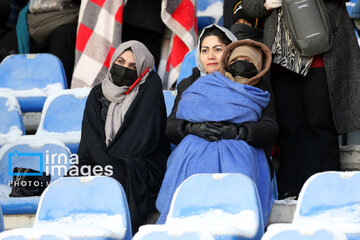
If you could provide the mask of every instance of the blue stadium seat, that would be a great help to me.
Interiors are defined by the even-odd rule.
[[[321,240],[348,240],[345,234],[336,228],[332,228],[324,226],[311,226],[305,225],[283,224],[274,224],[270,225],[261,240]]]
[[[293,224],[310,224],[314,225],[319,223],[337,227],[347,235],[348,239],[360,239],[360,193],[359,189],[360,177],[360,172],[354,172],[327,172],[315,174],[306,181],[300,193],[296,209],[294,215]]]
[[[49,185],[42,195],[35,219],[33,228],[38,228],[55,229],[60,232],[65,234],[71,238],[82,239],[131,239],[132,235],[130,217],[125,193],[120,183],[111,177],[99,176],[93,177],[68,177],[62,178]]]
[[[348,2],[346,2],[346,7],[348,12],[351,18],[352,15],[352,11],[356,8],[355,7],[357,0],[351,0]]]
[[[216,240],[210,233],[205,230],[198,227],[184,226],[156,225],[152,225],[148,224],[150,225],[145,225],[141,226],[138,232],[134,236],[133,240],[155,240],[153,239],[160,240],[187,240],[191,239],[196,240]]]
[[[30,139],[24,139],[4,145],[0,150],[0,185],[2,196],[0,196],[0,204],[4,214],[35,214],[39,200],[39,197],[7,197],[11,191],[11,187],[9,186],[9,182],[13,181],[13,176],[17,174],[12,171],[17,167],[30,168],[42,172],[48,172],[51,176],[51,182],[63,176],[67,171],[71,163],[69,150],[65,146],[64,144],[56,140],[48,139],[49,140],[32,138]]]
[[[18,103],[15,97],[12,96],[5,93],[0,93],[0,147],[9,142],[13,141],[20,136],[25,134],[25,129],[21,111]]]
[[[62,63],[56,56],[49,54],[41,53],[43,54],[22,54],[10,55],[3,60],[0,65],[0,90],[8,93],[14,96],[18,99],[22,112],[41,112],[44,103],[47,96],[60,90],[67,88],[67,82]]]
[[[33,239],[40,240],[70,240],[70,238],[63,234],[55,231],[55,230],[40,229],[26,228],[18,228],[16,229],[8,230],[0,234],[0,239],[5,240],[35,240]]]
[[[40,122],[36,134],[38,136],[57,139],[65,143],[72,153],[76,153],[77,151],[81,136],[81,129],[83,114],[87,97],[90,91],[90,88],[82,88],[78,89],[70,89],[64,90],[56,94],[49,96],[45,102]]]
[[[3,232],[5,230],[4,221],[4,217],[2,211],[1,204],[0,206],[0,232]]]
[[[221,26],[223,25],[223,0],[198,0],[196,5],[197,9],[197,14],[198,27],[199,31],[205,27],[213,23],[215,23]]]
[[[186,179],[177,189],[173,197],[168,216],[165,224],[178,225],[197,225],[202,227],[208,231],[217,239],[261,239],[264,232],[263,220],[259,196],[254,182],[248,177],[242,174],[196,174]]]
[[[176,85],[177,86],[182,79],[189,77],[192,73],[192,69],[197,66],[196,63],[196,49],[194,49],[186,54],[182,63]]]
[[[166,108],[167,116],[169,116],[172,110],[177,93],[177,91],[165,90],[163,90],[163,92]]]

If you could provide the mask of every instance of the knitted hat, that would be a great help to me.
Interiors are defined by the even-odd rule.
[[[258,18],[253,18],[247,15],[242,9],[242,1],[244,0],[238,0],[240,1],[235,1],[233,7],[232,23],[235,24],[235,22],[239,19],[243,19],[250,23],[253,27],[258,27]]]
[[[238,57],[247,57],[251,59],[256,68],[259,72],[262,70],[262,61],[263,63],[262,55],[262,51],[258,48],[246,45],[242,45],[233,49],[230,54],[228,62],[229,64],[235,59]]]

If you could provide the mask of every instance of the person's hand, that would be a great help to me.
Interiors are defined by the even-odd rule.
[[[246,128],[243,126],[237,126],[236,124],[229,122],[216,122],[218,123],[214,123],[214,124],[221,133],[220,134],[220,139],[227,139],[246,140]]]
[[[265,8],[268,10],[269,10],[281,7],[282,5],[282,0],[266,0],[264,4]]]
[[[192,134],[202,138],[208,141],[219,141],[220,139],[220,132],[214,124],[215,123],[207,122],[203,122],[197,123],[188,122],[185,126],[185,133],[188,134]]]

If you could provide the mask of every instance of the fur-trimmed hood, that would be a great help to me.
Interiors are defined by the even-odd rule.
[[[225,70],[228,65],[228,61],[231,53],[233,49],[240,46],[245,45],[253,47],[260,49],[263,55],[263,59],[262,70],[255,76],[249,79],[245,84],[250,85],[256,85],[260,80],[269,70],[271,65],[272,59],[271,51],[270,50],[265,44],[252,40],[248,39],[243,39],[245,40],[239,40],[228,45],[224,50],[224,52],[220,61],[220,68],[219,72],[224,75],[225,75]]]

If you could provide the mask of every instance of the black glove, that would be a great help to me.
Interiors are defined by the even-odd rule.
[[[246,141],[246,137],[247,133],[246,132],[246,128],[243,126],[237,126],[237,125],[230,122],[216,122],[218,123],[214,123],[214,124],[221,133],[220,134],[220,139],[231,139],[242,140]]]
[[[185,133],[188,134],[192,134],[197,136],[203,138],[208,141],[219,141],[220,139],[220,132],[214,124],[215,123],[207,122],[203,122],[197,123],[187,122],[185,126]]]

